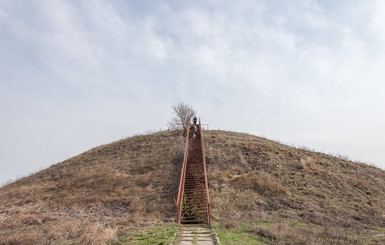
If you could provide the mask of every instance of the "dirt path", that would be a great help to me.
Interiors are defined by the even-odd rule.
[[[182,227],[181,229],[179,238],[176,240],[176,244],[179,245],[215,245],[214,238],[213,236],[210,228],[189,226],[191,227]]]

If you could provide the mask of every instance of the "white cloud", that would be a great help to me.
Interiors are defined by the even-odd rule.
[[[267,135],[290,143],[345,153],[380,164],[385,162],[380,152],[373,151],[384,146],[381,136],[385,136],[383,108],[385,104],[383,96],[385,73],[383,12],[385,8],[381,1],[370,2],[352,1],[329,2],[310,0],[298,2],[276,1],[197,1],[189,2],[165,1],[146,3],[139,1],[97,1],[75,2],[62,0],[25,2],[4,0],[0,2],[0,112],[2,116],[0,134],[5,135],[0,152],[7,167],[13,162],[23,166],[33,156],[34,167],[63,159],[95,145],[148,129],[166,127],[170,105],[181,100],[194,105],[211,128],[229,129]],[[22,134],[26,139],[20,150],[26,153],[17,159],[14,146],[5,142],[17,142]],[[27,149],[37,136],[43,143],[37,144],[34,152],[45,152],[46,158],[39,158]],[[80,142],[72,147],[63,147],[74,141]],[[53,140],[50,136],[63,137],[63,141]],[[48,144],[48,150],[44,150],[44,143]],[[359,154],[356,149],[364,149]]]
[[[383,1],[377,0],[374,4],[374,8],[375,10],[373,14],[372,12],[372,23],[371,23],[374,28],[374,31],[376,31],[378,36],[382,38],[383,41],[385,38],[385,4]]]

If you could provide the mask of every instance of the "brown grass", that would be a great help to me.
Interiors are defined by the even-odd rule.
[[[170,131],[143,136],[137,136],[93,149],[87,152],[25,178],[23,178],[0,189],[0,244],[49,244],[53,242],[64,243],[101,244],[116,237],[126,227],[135,227],[155,223],[167,223],[174,220],[174,198],[177,192],[180,170],[180,163],[183,158],[183,142],[177,132]]]
[[[250,135],[217,131],[210,131],[206,136],[206,142],[210,142],[210,147],[206,147],[212,210],[212,218],[218,225],[235,229],[244,229],[245,224],[253,226],[249,231],[262,237],[266,243],[279,244],[381,244],[385,231],[376,227],[385,227],[385,202],[382,197],[385,193],[385,172],[377,168],[360,163],[356,163],[333,157],[329,155],[291,147]],[[265,220],[269,220],[269,225],[261,227]]]
[[[216,225],[238,229],[260,236],[269,244],[378,244],[384,241],[385,228],[385,171],[364,164],[351,162],[324,154],[294,148],[251,135],[220,131],[205,131],[206,157],[213,221]],[[177,194],[181,164],[183,160],[184,140],[174,130],[147,135],[140,135],[96,148],[0,188],[0,244],[101,244],[119,237],[136,227],[175,222],[175,198]]]
[[[245,173],[240,175],[236,175],[231,178],[231,182],[232,186],[242,191],[246,190],[251,189],[263,194],[270,195],[274,196],[283,194],[287,195],[289,193],[287,188],[283,187],[279,180],[271,176],[267,173],[260,173],[253,172],[249,173]]]
[[[52,244],[53,242],[70,240],[71,243],[92,244],[103,244],[107,241],[116,238],[116,229],[105,227],[101,224],[97,222],[81,221],[74,219],[68,219],[50,224],[41,225],[38,227],[32,225],[34,224],[29,224],[15,231],[9,233],[9,235],[1,242],[5,244]]]
[[[315,170],[319,170],[319,168],[315,161],[312,157],[308,157],[300,159],[300,168],[307,170],[305,169]]]

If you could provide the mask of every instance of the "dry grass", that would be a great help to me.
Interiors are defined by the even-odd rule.
[[[58,242],[68,241],[69,244],[103,244],[107,241],[116,238],[116,229],[110,227],[106,227],[98,222],[85,221],[81,221],[74,219],[66,219],[59,222],[43,224],[40,223],[38,227],[36,224],[29,224],[11,232],[8,235],[2,242],[2,244],[50,244]]]
[[[183,158],[183,139],[173,131],[142,136],[137,136],[95,148],[87,152],[32,175],[7,185],[0,189],[0,244],[49,244],[55,241],[59,243],[92,244],[102,244],[109,240],[114,239],[127,227],[138,227],[156,223],[166,223],[174,221],[174,198],[177,192],[180,170],[180,163]]]
[[[210,131],[206,136],[206,142],[210,142],[210,147],[206,147],[213,220],[217,225],[259,235],[264,243],[281,244],[381,244],[385,232],[376,230],[376,227],[385,227],[385,202],[382,197],[385,193],[385,172],[377,168],[360,163],[356,163],[333,157],[329,155],[291,147],[251,135],[218,131]],[[242,229],[245,223],[249,224],[255,228]],[[269,219],[269,226],[259,226]]]
[[[315,161],[312,157],[305,157],[307,158],[300,159],[300,163],[299,168],[301,168],[307,170],[305,169],[315,170],[319,170],[319,168]]]
[[[385,237],[385,200],[385,171],[363,164],[355,163],[320,153],[294,148],[251,135],[219,131],[208,131],[205,135],[207,164],[213,222],[218,225],[258,236],[267,244],[381,244]],[[0,188],[0,244],[102,244],[128,234],[130,230],[151,225],[175,222],[175,198],[178,188],[181,164],[183,159],[184,141],[174,130],[147,135],[140,135],[96,148]]]
[[[245,173],[240,175],[236,175],[231,178],[231,185],[239,190],[244,191],[249,189],[254,190],[262,194],[274,196],[283,194],[287,195],[288,193],[287,188],[283,187],[279,180],[271,176],[267,173],[260,173],[252,172],[250,173]]]

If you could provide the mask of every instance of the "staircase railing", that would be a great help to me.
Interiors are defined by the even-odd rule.
[[[189,134],[189,127],[188,125],[187,130],[186,141],[184,153],[184,157],[182,167],[180,182],[178,194],[177,205],[177,221],[178,225],[180,225],[181,219],[181,215],[183,202],[184,190],[185,180],[187,164],[188,154]]]
[[[205,186],[206,191],[207,209],[207,217],[208,225],[210,225],[210,202],[208,188],[208,183],[206,167],[205,155],[203,139],[203,135],[201,126],[201,122],[199,118],[199,125],[200,137],[202,153],[202,159],[204,172]]]

